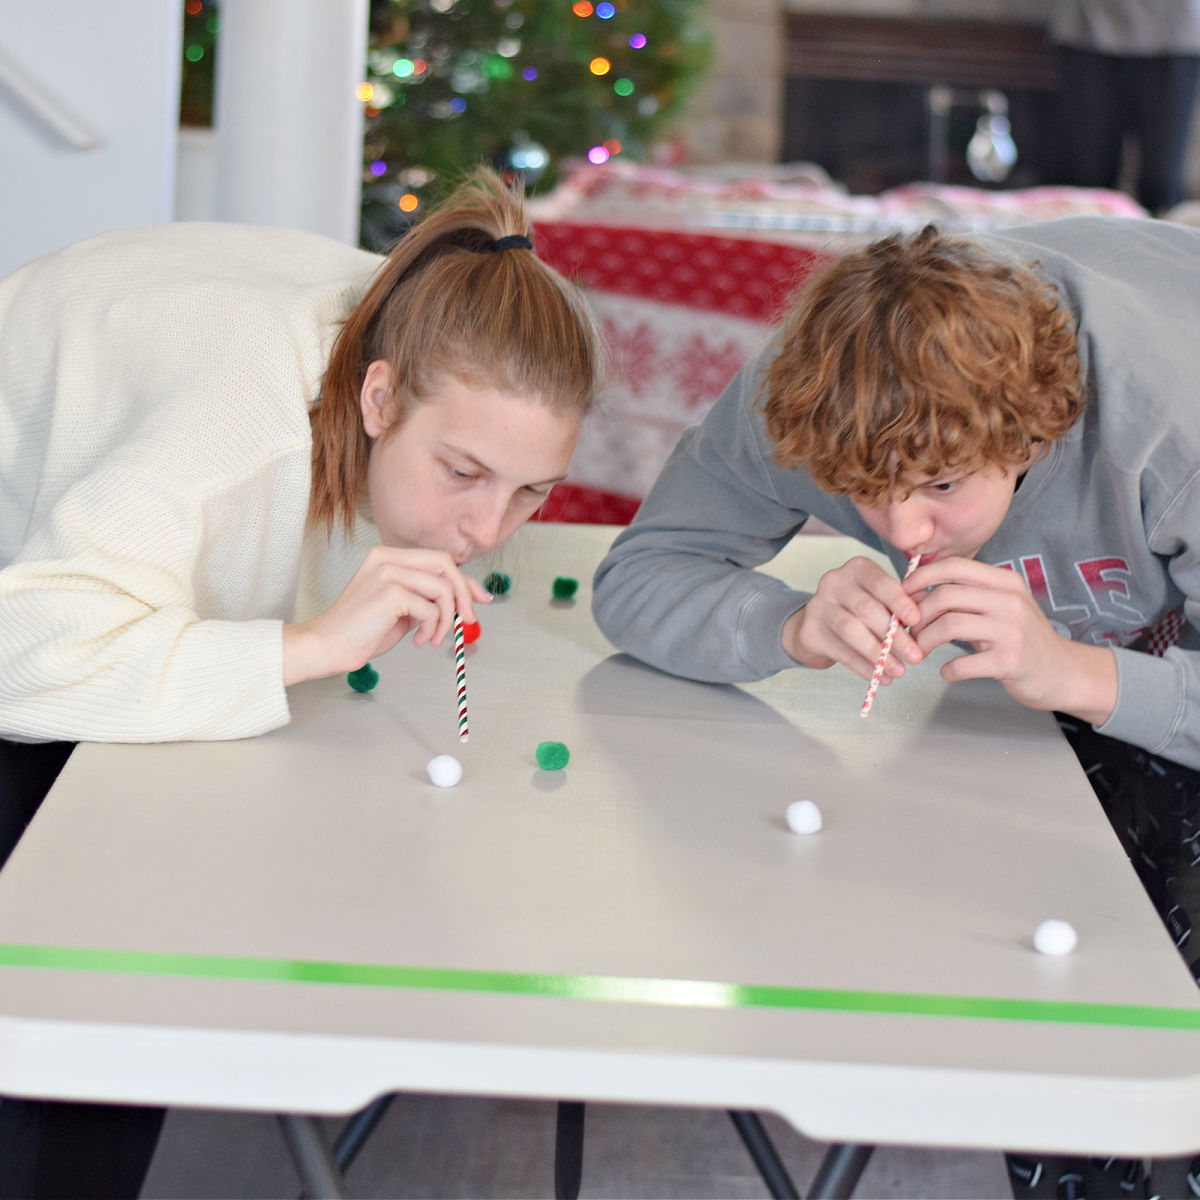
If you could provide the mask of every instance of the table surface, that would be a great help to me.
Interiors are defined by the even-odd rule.
[[[613,653],[589,618],[590,576],[613,530],[551,525],[527,528],[491,564],[512,574],[513,590],[483,611],[483,637],[466,651],[471,740],[457,744],[452,651],[401,647],[378,662],[379,687],[360,695],[335,678],[293,688],[291,726],[246,742],[80,746],[0,877],[0,1093],[288,1111],[347,1112],[390,1089],[772,1109],[817,1139],[1133,1154],[1185,1153],[1200,1149],[1200,994],[1152,909],[1050,716],[1022,709],[990,681],[945,686],[931,661],[880,693],[869,721],[858,717],[864,685],[846,671],[790,671],[754,686],[710,686],[671,678]],[[795,583],[811,582],[857,547],[841,538],[801,537],[770,568]],[[1081,938],[1075,954],[1055,959],[1032,951],[1032,930],[1050,915],[1070,920]],[[821,805],[825,829],[808,838],[787,831],[785,805],[804,796]],[[433,788],[424,767],[436,753],[455,753],[466,773],[455,789]],[[566,742],[573,757],[564,772],[539,771],[534,750],[543,739]],[[575,601],[551,600],[555,575],[579,579]]]

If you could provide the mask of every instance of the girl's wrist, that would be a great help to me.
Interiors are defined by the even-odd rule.
[[[320,641],[306,623],[283,625],[283,681],[285,687],[334,673],[323,668],[320,662]]]

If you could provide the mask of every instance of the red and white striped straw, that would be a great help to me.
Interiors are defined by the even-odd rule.
[[[456,610],[454,625],[454,644],[458,706],[459,742],[465,742],[469,739],[468,717],[466,693],[464,623]]]
[[[899,619],[894,614],[889,623],[882,643],[881,650],[872,673],[867,691],[860,710],[860,716],[864,718],[868,717],[881,681],[883,671],[899,626]],[[906,580],[920,563],[920,554],[910,557],[904,577]]]

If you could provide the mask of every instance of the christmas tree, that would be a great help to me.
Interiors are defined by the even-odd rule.
[[[219,23],[217,4],[212,0],[185,0],[184,7],[180,124],[187,126],[210,126],[212,122],[215,69],[215,52]]]
[[[463,172],[481,161],[523,178],[528,187],[553,185],[565,160],[578,159],[600,164],[617,155],[644,160],[709,61],[709,38],[698,18],[704,0],[372,0],[368,63],[358,93],[366,115],[361,242],[371,249],[384,249]],[[186,0],[181,120],[188,124],[211,124],[213,72],[219,39],[219,0]]]
[[[708,62],[709,40],[698,20],[699,0],[433,0],[376,0],[372,7],[372,40],[367,77],[360,95],[366,105],[363,242],[378,249],[392,241],[420,209],[463,170],[480,161],[522,176],[527,185],[552,185],[564,160],[578,158],[601,164],[617,154],[643,159]]]

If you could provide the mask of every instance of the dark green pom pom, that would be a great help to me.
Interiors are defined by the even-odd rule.
[[[564,600],[573,598],[578,589],[578,582],[574,577],[558,576],[553,580],[552,589],[553,598],[557,600]]]
[[[504,595],[511,589],[512,581],[509,575],[499,572],[491,572],[483,579],[483,586],[491,593],[497,596]]]
[[[570,752],[565,744],[555,741],[544,741],[538,744],[536,751],[536,759],[539,767],[544,770],[561,770],[568,764],[570,757]]]
[[[347,681],[351,688],[360,693],[368,692],[376,686],[380,677],[378,673],[369,662],[347,675]]]

